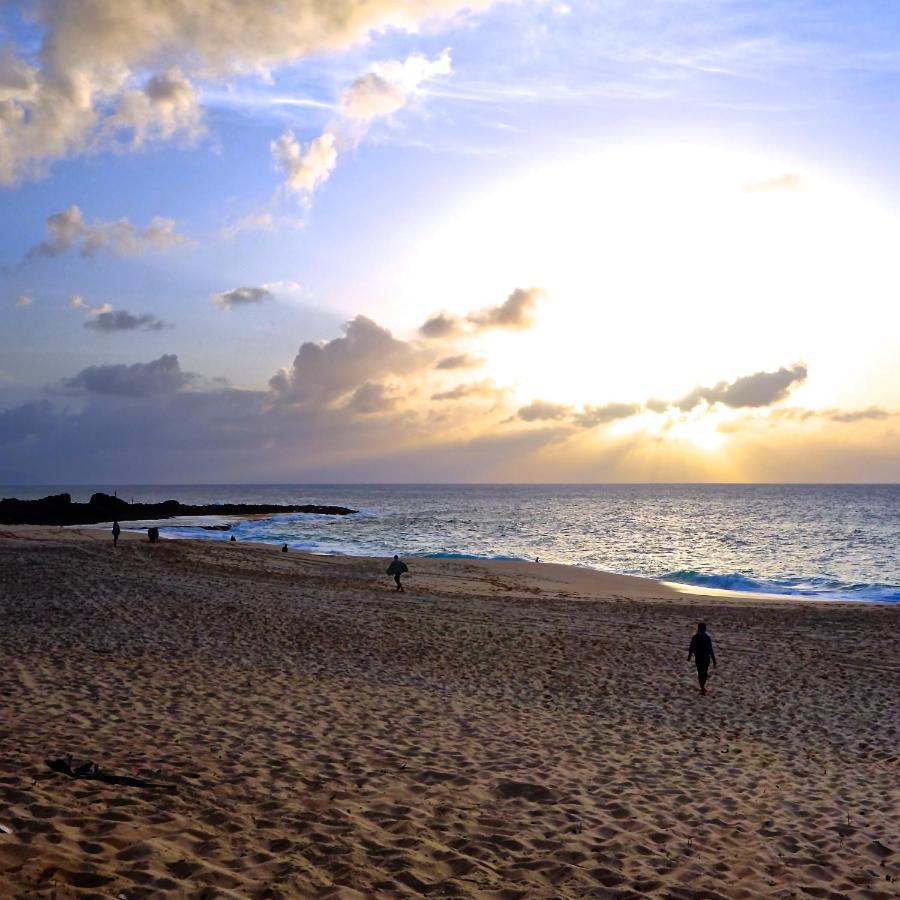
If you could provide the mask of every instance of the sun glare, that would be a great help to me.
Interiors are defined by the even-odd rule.
[[[900,237],[898,222],[865,196],[809,167],[731,150],[660,146],[604,151],[591,156],[558,161],[513,178],[463,206],[420,244],[411,259],[400,301],[420,310],[422,296],[430,296],[435,307],[460,312],[495,303],[517,285],[545,287],[548,295],[532,331],[514,335],[494,331],[481,337],[486,375],[512,387],[521,401],[539,399],[570,404],[643,401],[649,397],[677,398],[695,386],[837,353],[858,325],[835,328],[851,296],[859,313],[867,306],[887,310],[895,277],[888,274],[892,246]],[[827,380],[842,378],[841,366],[829,366],[802,390],[808,404],[849,388]],[[719,434],[685,424],[693,443],[710,448],[722,443]]]

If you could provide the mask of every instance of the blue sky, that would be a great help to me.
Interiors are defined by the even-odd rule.
[[[337,21],[328,3],[282,3],[276,12],[240,0],[181,7],[138,0],[9,4],[0,13],[0,247],[0,423],[0,478],[89,479],[100,466],[94,441],[112,409],[165,416],[168,390],[217,408],[232,391],[278,428],[257,428],[265,453],[212,455],[213,463],[172,461],[156,478],[259,480],[258,459],[279,477],[341,479],[370,466],[374,480],[403,480],[413,458],[421,478],[471,480],[806,480],[792,453],[806,441],[820,442],[824,480],[898,480],[898,275],[888,255],[900,218],[900,115],[900,7],[886,3],[590,2],[363,2],[353,22]],[[338,391],[274,393],[268,382],[282,368],[292,369],[302,343],[332,343],[361,314],[410,348],[391,369],[375,362]],[[96,392],[79,373],[93,368],[145,366],[171,354],[190,377],[140,393]],[[748,407],[713,400],[684,411],[675,402],[693,389],[796,368],[808,373]],[[511,324],[479,326],[478,311],[502,308],[516,290],[534,290],[527,315]],[[110,437],[103,466],[132,481],[145,468],[133,446]],[[416,329],[442,309],[461,323],[440,353]],[[618,403],[635,410],[587,430],[583,411]],[[436,370],[440,358],[465,354],[483,366]],[[79,209],[55,244],[49,216]],[[78,459],[58,457],[60,434],[85,447]],[[671,403],[659,414],[644,404],[660,398]],[[324,370],[303,368],[304,378],[331,378]],[[260,291],[232,303],[237,288]]]

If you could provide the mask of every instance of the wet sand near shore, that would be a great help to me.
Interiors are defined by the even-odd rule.
[[[114,551],[107,534],[90,530],[1,527],[0,532],[0,897],[302,897],[893,898],[900,889],[900,605],[789,601],[691,596],[647,580],[543,564],[411,559],[406,594],[395,594],[384,560],[312,556],[261,545],[177,540],[154,544],[127,534]],[[700,618],[708,622],[719,659],[706,697],[699,696],[686,645]],[[144,788],[52,773],[43,760],[67,751],[100,764],[104,772],[153,782]]]

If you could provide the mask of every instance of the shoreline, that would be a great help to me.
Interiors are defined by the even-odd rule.
[[[535,562],[524,559],[493,558],[456,554],[444,556],[409,556],[404,558],[414,565],[436,563],[448,563],[522,566],[526,575],[537,576],[541,581],[540,568],[557,567],[564,571],[594,573],[602,579],[627,579],[633,590],[643,596],[651,593],[670,592],[685,598],[719,599],[730,602],[807,603],[888,606],[895,605],[897,601],[868,598],[838,598],[768,592],[737,591],[696,585],[598,569],[588,565],[551,562]],[[102,534],[106,540],[111,522],[85,525],[49,526],[0,526],[0,531],[18,529],[23,535],[34,529],[51,533],[64,529],[76,533]],[[346,553],[330,553],[291,548],[290,554],[329,559],[348,559],[368,562],[376,566],[388,560],[389,556],[380,557]],[[189,541],[200,546],[231,542],[226,538],[203,538],[190,535],[180,536],[161,536],[161,540]],[[242,547],[260,547],[280,552],[280,545],[276,542],[243,539],[235,542]],[[141,540],[141,529],[123,527],[121,541],[129,534],[129,540]],[[162,528],[199,527],[203,526],[174,525],[164,520],[147,520],[147,523]],[[259,516],[236,518],[234,522],[271,517],[263,514]],[[231,517],[210,517],[220,523]],[[576,577],[574,582],[584,584]]]

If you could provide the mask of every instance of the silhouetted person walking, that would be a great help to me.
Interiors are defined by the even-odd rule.
[[[396,583],[396,590],[402,592],[405,590],[401,582],[401,575],[409,570],[396,554],[387,569],[387,574],[393,576]]]
[[[708,678],[708,672],[710,661],[716,666],[716,659],[711,638],[706,631],[706,624],[702,622],[698,624],[697,631],[692,637],[689,647],[688,661],[693,657],[696,665],[701,694],[706,694],[705,686]]]
[[[112,531],[114,546],[116,546],[121,532],[120,525],[116,519],[113,524]]]

